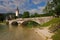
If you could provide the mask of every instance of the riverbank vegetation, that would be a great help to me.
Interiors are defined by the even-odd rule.
[[[48,22],[43,24],[42,26],[46,26],[50,25],[52,26],[48,29],[52,30],[50,31],[56,34],[52,36],[52,39],[55,40],[60,40],[60,17],[59,19],[60,15],[60,0],[52,0],[54,1],[49,2],[51,1],[48,2],[44,10],[45,13],[53,13],[55,17],[56,16],[58,18],[55,18]]]
[[[40,26],[45,27],[51,26],[49,28],[49,29],[51,33],[55,33],[56,34],[52,36],[52,39],[55,40],[60,40],[60,18],[53,18],[52,20],[48,22],[43,24],[43,25]]]
[[[46,23],[43,24],[42,25],[40,25],[40,27],[49,27],[49,29],[51,33],[56,33],[52,37],[53,40],[60,40],[60,18],[53,18],[52,20]],[[50,26],[50,27],[49,27]]]
[[[53,19],[41,25],[42,27],[46,27],[55,23],[59,22],[60,20],[60,18],[53,18]]]
[[[58,29],[55,34],[55,35],[52,36],[53,40],[60,40],[60,29]]]
[[[50,32],[54,33],[56,34],[52,36],[53,40],[60,40],[60,18],[57,18],[55,22],[52,24],[50,28],[49,27]]]

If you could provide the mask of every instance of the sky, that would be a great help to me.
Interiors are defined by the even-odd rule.
[[[0,13],[1,13],[14,12],[16,11],[17,5],[19,9],[19,13],[22,13],[26,11],[29,11],[31,14],[36,13],[42,14],[43,12],[43,10],[47,4],[48,0],[0,0]]]

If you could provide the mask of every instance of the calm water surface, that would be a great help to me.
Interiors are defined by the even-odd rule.
[[[34,30],[35,29],[29,28],[25,28],[21,26],[13,26],[9,25],[11,26],[4,25],[0,25],[0,40],[44,40],[41,38],[42,37],[38,35]]]

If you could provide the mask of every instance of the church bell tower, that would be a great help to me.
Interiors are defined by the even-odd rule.
[[[17,18],[19,15],[19,10],[17,6],[16,12],[15,16],[16,15]]]

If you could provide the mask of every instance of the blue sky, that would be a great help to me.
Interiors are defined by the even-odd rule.
[[[19,11],[21,13],[23,13],[25,11],[29,11],[31,13],[36,13],[34,12],[39,13],[43,13],[43,9],[44,9],[48,1],[49,0],[0,0],[0,11],[1,13],[5,12],[3,13],[10,12],[15,12],[18,5]]]

